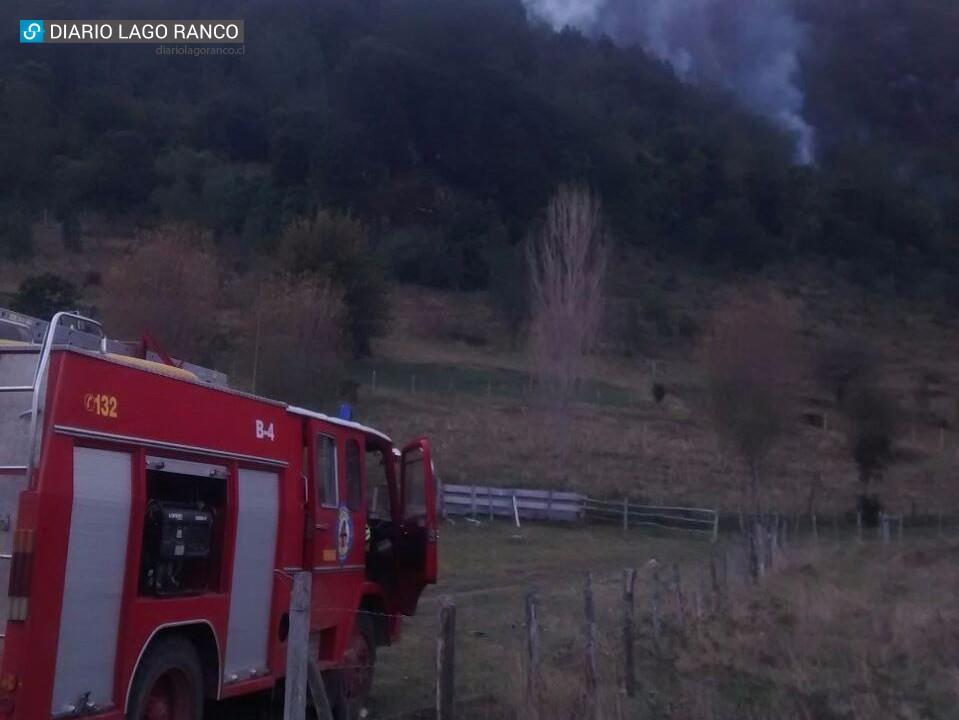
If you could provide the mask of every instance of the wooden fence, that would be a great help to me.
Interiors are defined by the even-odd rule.
[[[441,484],[439,494],[440,512],[444,518],[462,516],[478,519],[510,518],[515,520],[609,522],[621,524],[624,530],[640,526],[650,526],[705,534],[716,540],[719,527],[719,512],[713,509],[647,505],[631,501],[627,498],[619,501],[598,500],[578,493],[544,490],[499,488],[473,485]]]

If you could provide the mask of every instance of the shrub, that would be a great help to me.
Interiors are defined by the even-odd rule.
[[[627,308],[623,330],[622,341],[626,356],[633,356],[641,351],[645,335],[645,329],[641,318],[638,304],[632,301]]]
[[[79,294],[75,285],[69,281],[53,273],[45,273],[41,275],[29,277],[22,281],[11,302],[12,310],[43,319],[49,319],[57,312],[63,310],[76,310],[79,302]]]
[[[286,271],[294,275],[332,279],[342,294],[344,309],[342,324],[349,339],[354,357],[364,357],[372,354],[371,341],[382,334],[387,317],[387,287],[375,255],[370,251],[368,232],[364,225],[349,215],[321,209],[313,218],[301,218],[287,225],[281,240],[280,256]]]
[[[33,235],[30,219],[25,209],[19,206],[0,205],[0,252],[7,259],[13,261],[19,261],[30,257],[33,253]]]
[[[864,489],[868,489],[870,482],[881,477],[881,473],[893,457],[893,443],[897,425],[898,411],[893,399],[873,382],[859,381],[846,389],[841,407],[847,419],[847,437]]]
[[[643,306],[643,314],[647,322],[651,323],[660,337],[671,337],[673,333],[672,323],[667,303],[661,292],[654,291],[647,294]]]
[[[662,383],[658,382],[654,382],[652,386],[652,395],[654,399],[657,404],[661,404],[665,398],[666,394],[666,388]]]
[[[219,297],[220,272],[217,259],[207,249],[206,236],[193,228],[182,226],[169,226],[143,234],[129,253],[111,266],[105,279],[105,312],[110,328],[136,338],[144,330],[150,330],[162,344],[174,352],[198,362],[205,361],[210,351]]]
[[[507,246],[492,255],[488,298],[495,314],[506,328],[513,346],[517,345],[521,331],[529,319],[530,301],[528,268],[523,257],[522,248],[518,246]]]
[[[79,252],[82,248],[82,225],[78,215],[72,212],[68,212],[62,220],[61,225],[61,238],[65,249],[72,252]]]
[[[288,401],[322,403],[335,401],[343,379],[343,364],[344,348],[341,324],[346,309],[342,292],[330,279],[315,275],[299,277],[285,275],[273,277],[260,291],[258,302],[259,329],[251,334],[246,352],[248,358],[257,357],[253,384],[257,392]]]
[[[677,322],[677,332],[680,337],[687,340],[693,340],[698,333],[699,329],[697,323],[689,314],[684,312],[680,316]]]

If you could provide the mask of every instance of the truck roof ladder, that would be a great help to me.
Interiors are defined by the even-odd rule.
[[[51,350],[55,343],[76,344],[91,349],[102,348],[105,340],[99,323],[74,313],[65,312],[57,313],[50,324],[0,308],[0,602],[6,611],[13,607],[6,591],[16,550],[14,541],[20,492],[31,485],[40,450],[41,417],[43,413],[44,391]],[[5,641],[5,633],[0,633],[0,641]]]

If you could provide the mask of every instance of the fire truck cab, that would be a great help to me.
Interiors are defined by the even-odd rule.
[[[135,345],[106,339],[97,322],[69,313],[58,313],[50,324],[0,309],[0,582],[8,575],[7,619],[0,649],[0,719],[87,717],[140,720],[201,720],[205,703],[273,688],[285,674],[291,588],[294,574],[308,570],[312,576],[310,651],[322,671],[336,716],[349,717],[364,707],[369,694],[376,649],[399,638],[400,616],[414,614],[421,591],[437,579],[436,499],[429,440],[418,439],[398,450],[385,434],[363,425],[228,389],[223,375],[168,358],[146,340]]]

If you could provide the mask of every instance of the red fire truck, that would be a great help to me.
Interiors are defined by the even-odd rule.
[[[336,715],[346,718],[366,705],[377,647],[398,639],[401,616],[414,613],[421,591],[437,577],[435,493],[429,441],[420,438],[398,451],[386,435],[362,425],[229,389],[222,374],[170,359],[150,342],[126,343],[106,339],[98,322],[70,313],[59,313],[48,323],[0,309],[0,570],[8,579],[7,615],[0,668],[0,718],[23,720],[74,717],[146,720],[201,720],[205,703],[270,689],[284,676],[292,578],[299,571],[312,572],[310,651],[324,675]]]

